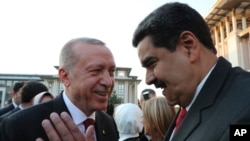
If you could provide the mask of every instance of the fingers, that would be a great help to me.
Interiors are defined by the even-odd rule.
[[[78,127],[73,121],[69,114],[66,112],[62,112],[61,115],[61,117],[63,121],[70,131],[71,134],[76,141],[85,141],[84,135],[83,135]]]
[[[56,113],[51,113],[50,118],[50,120],[46,119],[42,121],[42,125],[48,137],[49,141],[95,141],[94,128],[94,126],[93,125],[88,128],[86,134],[87,139],[84,136],[81,132],[77,125],[74,122],[70,116],[67,112],[62,112],[60,116]],[[36,141],[43,141],[43,139],[39,138],[37,138]]]
[[[55,128],[53,131],[56,129],[56,130],[57,131],[53,132],[53,140],[50,139],[52,139],[52,135],[51,138],[48,139],[51,141],[59,141],[59,139],[63,141],[73,141],[74,139],[74,138],[70,132],[67,126],[62,120],[60,116],[56,113],[51,113],[50,118]],[[56,135],[54,134],[56,133],[58,132],[58,134]]]
[[[87,128],[86,135],[86,140],[89,141],[95,141],[94,127],[95,126],[91,125]]]
[[[42,121],[42,126],[44,129],[47,135],[49,140],[52,141],[60,141],[61,140],[56,131],[51,123],[48,119],[46,119]],[[38,138],[38,141],[41,141],[41,139],[39,140]]]
[[[41,138],[37,138],[36,141],[45,141]]]

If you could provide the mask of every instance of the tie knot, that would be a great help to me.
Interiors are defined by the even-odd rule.
[[[186,108],[184,107],[182,108],[181,109],[181,110],[179,114],[178,115],[176,122],[176,127],[175,131],[178,131],[176,130],[180,127],[179,126],[181,123],[187,112]]]
[[[87,129],[90,125],[94,125],[94,120],[90,118],[88,118],[83,122],[85,127],[85,132]]]

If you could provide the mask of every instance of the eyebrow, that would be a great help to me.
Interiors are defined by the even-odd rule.
[[[143,67],[149,67],[153,61],[154,59],[155,61],[154,57],[150,56],[148,57],[147,57],[143,60],[141,64],[142,64]]]

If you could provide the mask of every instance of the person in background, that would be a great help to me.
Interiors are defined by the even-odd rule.
[[[41,92],[48,91],[48,89],[44,84],[37,81],[27,81],[23,86],[21,92],[21,102],[18,107],[8,112],[1,116],[0,117],[0,122],[4,119],[11,116],[13,114],[19,111],[27,108],[32,106],[33,104],[33,98],[38,94]]]
[[[142,130],[143,126],[142,121],[142,112],[138,105],[130,103],[124,103],[126,104],[121,104],[115,108],[114,117],[117,127],[119,134],[119,141],[140,141],[140,137],[139,134]]]
[[[0,128],[2,140],[7,141],[18,141],[22,140],[27,141],[43,140],[48,141],[51,135],[46,135],[43,126],[50,127],[46,123],[50,120],[57,119],[58,115],[62,116],[66,120],[71,117],[74,121],[72,123],[78,126],[73,130],[76,131],[78,136],[75,138],[71,138],[64,134],[65,140],[72,141],[75,139],[83,139],[87,137],[97,141],[118,141],[118,134],[116,129],[116,125],[113,119],[105,113],[103,112],[107,107],[109,98],[112,92],[114,85],[114,74],[116,66],[113,56],[110,50],[106,47],[105,43],[97,39],[84,37],[73,39],[66,43],[62,49],[60,54],[58,74],[59,78],[64,86],[64,92],[52,100],[23,110],[8,118],[2,121]],[[52,136],[57,140],[62,140],[57,136]],[[55,123],[63,123],[58,121]],[[45,122],[41,122],[45,119]],[[59,127],[63,129],[63,126]]]
[[[112,103],[108,103],[107,110],[106,108],[106,113],[112,117],[113,117],[114,111],[114,105]]]
[[[12,99],[11,98],[7,100],[6,100],[4,104],[5,107],[12,103]]]
[[[149,88],[142,90],[140,97],[140,107],[143,108],[144,102],[152,98],[156,97],[156,92],[152,89]]]
[[[144,106],[144,103],[148,100],[152,98],[155,98],[156,97],[156,93],[153,89],[147,88],[143,90],[142,91],[140,97],[140,106],[142,110]],[[149,134],[145,132],[144,127],[142,131],[140,134],[140,136],[141,140],[146,141],[151,139],[152,138],[148,135]]]
[[[12,101],[12,103],[3,108],[0,109],[0,116],[1,116],[6,113],[18,107],[18,106],[21,102],[21,91],[24,84],[24,82],[16,82],[13,87],[13,89],[11,93]]]
[[[46,91],[42,92],[41,92],[35,96],[32,100],[32,104],[33,103],[32,105],[35,105],[45,102],[49,101],[50,100],[54,99],[54,96],[50,93]]]
[[[155,97],[150,99],[145,102],[144,107],[142,110],[143,116],[143,123],[145,131],[145,132],[152,138],[148,140],[155,141],[162,141],[164,138],[165,134],[170,126],[170,125],[174,119],[175,115],[176,115],[174,107],[168,105],[167,101],[165,97],[159,96],[160,97]]]
[[[42,92],[47,92],[48,90],[47,86],[46,86],[42,83],[38,81],[28,81],[24,86],[22,91],[21,102],[21,103],[19,107],[21,110],[29,107],[33,105],[33,98],[37,95]]]
[[[186,4],[175,2],[171,2],[163,5],[152,12],[144,19],[140,22],[134,33],[133,40],[133,46],[137,48],[138,56],[142,66],[146,69],[146,83],[162,89],[162,93],[166,98],[171,106],[179,105],[181,107],[178,115],[172,123],[164,140],[181,141],[185,140],[196,141],[228,141],[230,136],[230,125],[246,124],[250,124],[250,86],[250,73],[239,67],[232,67],[232,64],[222,57],[217,57],[217,52],[212,40],[210,30],[204,19],[197,11]]]

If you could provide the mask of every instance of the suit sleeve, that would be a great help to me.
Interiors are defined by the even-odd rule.
[[[6,120],[8,119],[4,119],[0,124],[0,137],[1,141],[9,141],[10,139],[8,137],[7,132],[8,126],[5,124],[7,124]]]

